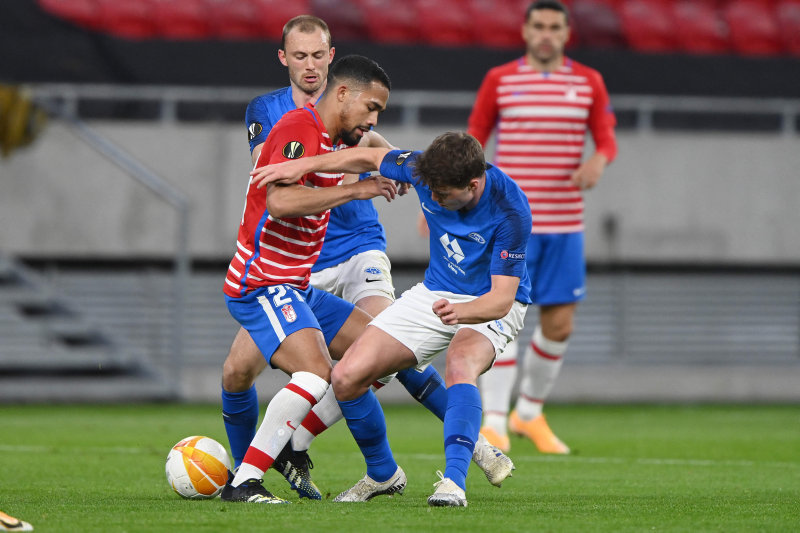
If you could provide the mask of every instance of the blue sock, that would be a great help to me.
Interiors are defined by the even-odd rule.
[[[447,391],[440,375],[432,365],[430,365],[421,372],[415,368],[411,368],[403,370],[397,373],[397,378],[417,401],[421,403],[441,420],[444,420],[445,413],[447,406]]]
[[[365,394],[353,400],[338,402],[348,426],[365,459],[367,466],[367,474],[374,480],[380,482],[390,479],[397,469],[397,465],[393,458],[387,436],[385,418],[377,398],[372,390],[368,390]]]
[[[222,403],[223,419],[230,446],[235,468],[240,465],[248,448],[256,433],[259,414],[259,407],[256,389],[254,385],[250,389],[240,392],[229,392],[222,389]]]
[[[475,445],[478,438],[482,413],[480,392],[476,386],[469,384],[456,384],[447,389],[448,396],[447,409],[444,421],[444,442],[446,462],[445,477],[449,478],[465,491],[467,471],[471,461]]]

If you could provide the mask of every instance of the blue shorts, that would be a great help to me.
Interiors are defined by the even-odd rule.
[[[545,234],[531,234],[528,242],[527,255],[527,264],[532,286],[530,297],[536,305],[549,305],[579,302],[585,295],[586,268],[584,254],[584,233],[577,233]]]
[[[315,289],[311,286],[304,290],[297,289],[286,285],[275,285],[257,289],[240,298],[225,297],[229,312],[249,333],[269,364],[274,353],[286,337],[299,330],[309,328],[320,329],[328,346],[354,309],[353,304],[324,291]]]

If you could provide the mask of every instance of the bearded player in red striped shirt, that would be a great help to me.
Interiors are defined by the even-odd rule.
[[[229,312],[249,333],[264,357],[263,365],[281,369],[291,376],[289,383],[275,394],[235,476],[227,483],[221,494],[222,500],[261,503],[289,503],[269,493],[262,485],[264,475],[314,405],[330,393],[331,357],[339,359],[372,318],[349,302],[309,285],[311,269],[321,250],[331,209],[353,199],[369,199],[379,196],[392,200],[397,192],[394,182],[380,176],[342,185],[343,174],[311,173],[292,185],[273,184],[259,190],[251,178],[236,243],[236,250],[225,280],[224,291]],[[389,77],[375,62],[361,56],[347,56],[334,63],[329,72],[327,90],[318,102],[286,113],[273,127],[259,156],[258,166],[322,154],[355,145],[377,122],[379,113],[385,109],[390,89]]]
[[[530,438],[542,453],[568,454],[570,450],[551,430],[542,413],[543,405],[560,371],[578,302],[585,297],[584,223],[582,190],[593,188],[617,152],[614,128],[616,121],[602,77],[598,72],[565,56],[564,49],[570,33],[568,9],[558,1],[538,0],[528,7],[522,33],[527,50],[523,57],[490,70],[484,78],[469,120],[469,132],[485,146],[492,131],[496,129],[496,148],[495,163],[516,181],[527,195],[532,212],[532,232],[527,251],[527,262],[532,285],[531,298],[539,307],[539,322],[523,358],[519,396],[514,410],[507,416],[512,388],[516,378],[517,346],[511,346],[498,356],[493,368],[480,381],[485,422],[480,432],[494,445],[506,452],[510,449],[507,427],[513,432]],[[582,161],[587,131],[591,133],[595,146],[594,154]]]

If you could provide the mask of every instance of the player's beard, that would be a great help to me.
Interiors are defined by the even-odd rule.
[[[347,131],[343,131],[341,136],[341,140],[345,145],[350,146],[354,146],[358,144],[363,136],[364,135],[359,135],[361,129],[357,128]]]

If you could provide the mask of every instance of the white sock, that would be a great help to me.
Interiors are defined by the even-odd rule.
[[[516,407],[517,412],[521,419],[530,420],[542,414],[543,404],[551,391],[559,374],[567,347],[568,341],[559,342],[547,339],[542,335],[541,326],[536,326],[531,344],[525,354],[522,369],[523,376],[520,385],[519,395]]]
[[[321,399],[329,388],[329,383],[315,374],[308,372],[295,372],[291,377],[290,382],[276,394],[268,404],[264,418],[238,470],[232,483],[234,487],[249,479],[262,479],[265,473],[314,405]]]
[[[314,406],[292,436],[291,441],[292,448],[296,451],[304,451],[309,448],[314,438],[322,432],[343,418],[340,408],[334,394],[333,388],[329,387],[322,399]]]
[[[512,390],[517,376],[517,360],[518,344],[516,340],[512,340],[502,352],[498,353],[493,366],[490,370],[480,376],[478,381],[482,399],[484,419],[483,425],[490,427],[501,435],[505,435],[507,431],[507,416],[509,408]]]

